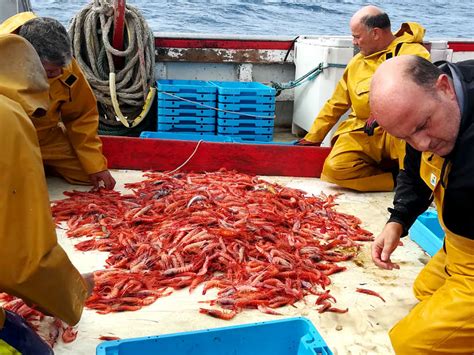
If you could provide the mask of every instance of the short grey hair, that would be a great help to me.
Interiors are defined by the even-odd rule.
[[[419,86],[423,88],[428,91],[432,91],[435,86],[439,76],[443,74],[442,70],[428,60],[424,58],[417,56],[412,56],[404,69],[405,74],[415,83]]]
[[[388,15],[384,12],[381,13],[376,15],[367,15],[363,17],[362,16],[361,23],[363,24],[370,30],[374,28],[387,29],[389,30],[391,27],[391,23]]]
[[[22,25],[19,34],[33,45],[41,60],[60,66],[65,66],[71,61],[72,53],[71,42],[66,29],[60,22],[54,19],[45,17],[39,17],[28,21]]]

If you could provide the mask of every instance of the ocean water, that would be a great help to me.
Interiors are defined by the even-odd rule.
[[[364,1],[279,1],[274,0],[262,1],[247,0],[189,1],[127,0],[127,4],[139,8],[153,31],[167,32],[219,34],[288,36],[307,35],[350,35],[348,23],[353,13],[363,6],[369,3]],[[413,21],[421,23],[426,29],[426,39],[452,38],[474,38],[474,0],[431,1],[423,0],[406,0],[404,1],[374,1],[370,3],[383,8],[390,16],[392,23],[392,30],[396,30],[402,22]],[[32,8],[38,15],[56,18],[67,26],[71,18],[84,6],[90,2],[89,0],[31,0]]]

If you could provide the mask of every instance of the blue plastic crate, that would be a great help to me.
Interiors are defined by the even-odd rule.
[[[216,89],[215,85],[208,83],[210,82],[199,80],[157,80],[157,88],[158,92],[183,93],[190,93],[211,94],[216,94]]]
[[[250,142],[272,142],[274,136],[270,135],[256,135],[246,134],[242,134],[238,136],[234,136],[234,141],[243,143]]]
[[[217,101],[217,95],[215,94],[209,94],[178,92],[176,93],[158,92],[158,100],[173,101],[179,100],[179,98],[183,98],[189,100],[202,102],[200,101]]]
[[[275,104],[253,104],[223,103],[219,102],[217,106],[219,109],[232,111],[243,112],[274,112],[275,110]]]
[[[273,119],[269,120],[259,119],[260,120],[250,119],[224,119],[220,118],[216,120],[219,126],[224,126],[245,127],[273,127],[274,125],[274,121]]]
[[[160,115],[177,116],[215,116],[216,112],[215,110],[209,109],[180,109],[164,108],[160,108],[159,106],[158,110],[158,114]]]
[[[214,101],[197,101],[193,103],[186,101],[180,101],[162,100],[158,100],[158,111],[162,108],[171,108],[201,110],[205,109],[209,109],[209,107],[215,108],[216,106],[216,102]]]
[[[182,133],[176,132],[160,132],[142,131],[139,138],[154,139],[179,140],[192,141],[198,141],[200,140],[214,142],[234,142],[233,136],[219,136],[215,135],[210,132],[186,132]]]
[[[203,330],[128,339],[103,342],[97,346],[96,355],[168,354],[179,355],[195,354],[200,355],[292,355],[329,355],[333,354],[312,323],[307,318],[291,318],[287,319]]]
[[[271,135],[273,132],[273,127],[237,127],[221,126],[217,126],[217,133],[224,133],[238,135]]]
[[[217,115],[219,118],[236,119],[261,119],[268,120],[273,119],[275,118],[274,111],[264,112],[249,112],[241,111],[238,113],[232,113],[221,111],[217,111]]]
[[[245,104],[275,104],[275,95],[260,96],[244,95],[246,96],[240,95],[217,95],[218,102],[224,103]]]
[[[431,256],[432,256],[442,247],[444,239],[445,233],[439,222],[437,212],[429,210],[420,215],[412,226],[409,232],[410,238],[414,241],[425,251]]]
[[[219,136],[225,136],[232,137],[233,141],[237,143],[259,142],[269,142],[269,143],[273,141],[273,135],[271,134],[236,134],[222,133],[218,133]],[[274,144],[278,144],[280,143],[276,143]]]
[[[219,95],[231,95],[254,96],[274,96],[276,91],[275,89],[262,84],[258,82],[238,82],[216,81],[210,81],[209,83],[214,85],[217,87],[217,91]]]
[[[162,123],[158,122],[158,131],[162,131],[183,132],[215,132],[215,125],[195,124],[176,124]]]
[[[216,123],[216,118],[214,117],[198,116],[195,117],[191,116],[163,116],[159,115],[158,118],[158,123],[162,123],[183,124],[206,124],[215,125]]]

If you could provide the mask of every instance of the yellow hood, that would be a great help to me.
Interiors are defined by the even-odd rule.
[[[5,20],[4,22],[0,24],[0,34],[7,34],[16,33],[19,28],[20,27],[26,22],[32,19],[38,17],[32,12],[21,12]]]
[[[424,27],[419,24],[415,22],[408,22],[402,24],[399,30],[394,34],[397,38],[397,42],[412,43],[422,43],[425,32]]]
[[[45,71],[35,50],[30,43],[21,37],[16,35],[0,35],[0,52],[9,54],[0,56],[0,95],[3,95],[19,103],[30,117],[39,113],[38,109],[47,110],[49,103],[49,87]]]

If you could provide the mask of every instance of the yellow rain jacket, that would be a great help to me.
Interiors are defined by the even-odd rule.
[[[24,39],[15,35],[0,35],[0,53],[8,53],[8,55],[0,55],[0,130],[2,134],[0,140],[0,167],[2,171],[0,175],[0,242],[2,253],[0,257],[0,292],[5,292],[23,299],[28,303],[37,305],[42,311],[58,317],[72,325],[79,321],[87,294],[86,284],[80,274],[71,263],[63,249],[58,245],[50,208],[48,194],[37,136],[33,125],[29,117],[41,111],[45,112],[48,106],[48,85],[46,76],[34,48]],[[4,326],[5,314],[0,307],[0,328]],[[26,58],[20,61],[11,60],[11,58]]]
[[[405,146],[403,141],[396,139],[389,135],[380,128],[376,128],[373,136],[368,136],[362,131],[370,114],[369,101],[369,90],[372,77],[379,65],[393,56],[410,54],[419,56],[429,59],[429,52],[421,45],[425,29],[417,23],[404,23],[399,31],[395,33],[396,39],[384,50],[365,56],[360,53],[353,57],[347,66],[332,96],[324,105],[306,136],[305,140],[318,143],[322,141],[329,131],[338,121],[343,114],[350,109],[349,118],[340,124],[333,138],[333,148],[324,165],[321,177],[324,180],[335,183],[341,186],[360,191],[392,191],[394,186],[394,179],[391,170],[397,170],[398,166],[402,167]]]
[[[420,301],[409,314],[393,327],[390,332],[390,337],[396,353],[401,355],[422,354],[472,354],[474,349],[474,326],[473,319],[474,301],[473,297],[474,283],[474,265],[473,261],[474,249],[474,240],[457,234],[449,230],[445,225],[443,219],[443,210],[446,190],[449,186],[448,176],[452,166],[450,162],[446,164],[445,159],[429,152],[421,153],[420,176],[427,186],[431,189],[438,211],[439,220],[446,234],[445,239],[445,244],[433,257],[420,273],[415,281],[414,288],[415,295]]]
[[[354,56],[348,64],[332,96],[326,103],[316,118],[305,139],[312,142],[322,142],[324,138],[330,130],[347,110],[351,110],[348,119],[341,123],[336,132],[335,136],[363,128],[370,114],[369,103],[369,90],[372,77],[379,65],[383,63],[387,58],[387,54],[393,57],[398,46],[400,46],[397,55],[417,55],[430,60],[429,52],[421,45],[425,31],[423,27],[416,23],[404,23],[401,27],[399,31],[395,33],[396,39],[384,50],[377,52],[365,57],[360,53]]]
[[[107,170],[107,162],[102,153],[102,144],[97,134],[99,118],[96,99],[92,90],[75,59],[72,59],[71,63],[63,68],[62,75],[48,80],[50,85],[50,106],[46,116],[39,119],[32,118],[37,132],[44,164],[52,168],[71,183],[89,183],[89,175]],[[13,16],[5,21],[0,26],[0,34],[14,33],[27,21],[37,16],[30,12],[24,12]]]

